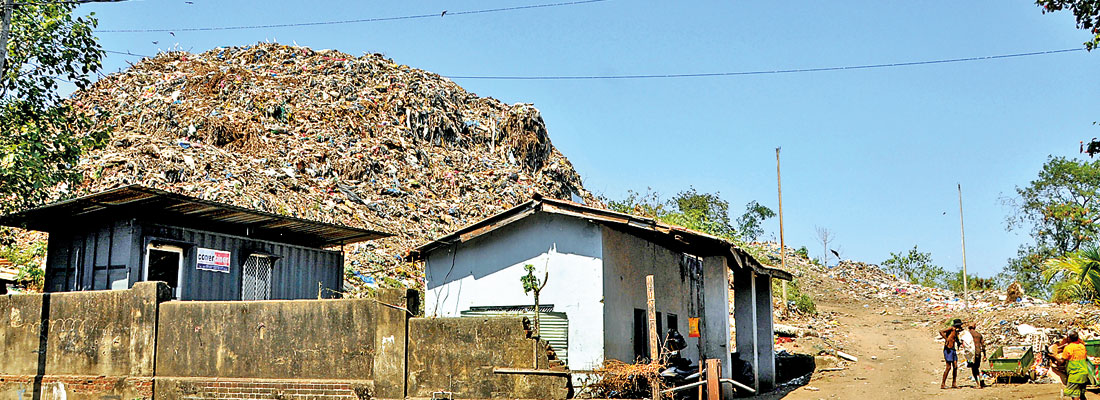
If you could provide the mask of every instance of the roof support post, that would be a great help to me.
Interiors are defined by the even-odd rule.
[[[757,393],[765,393],[774,389],[776,378],[774,348],[773,303],[771,277],[767,275],[756,275],[754,289],[756,297],[756,326],[757,330],[756,337],[757,343],[756,348],[758,365],[755,369],[757,376]]]
[[[755,273],[749,268],[731,268],[734,278],[734,300],[735,336],[736,350],[740,359],[750,365],[753,373],[752,382],[747,382],[759,391],[758,380],[759,363],[757,357],[757,314],[755,284]],[[736,375],[733,379],[740,379]]]

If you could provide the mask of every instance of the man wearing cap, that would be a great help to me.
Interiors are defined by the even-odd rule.
[[[959,334],[962,330],[962,321],[959,319],[954,319],[951,327],[940,331],[940,335],[945,340],[943,352],[946,365],[941,382],[941,389],[946,389],[945,383],[949,371],[951,372],[952,380],[951,388],[958,388],[956,383],[957,373],[957,345],[959,341]]]

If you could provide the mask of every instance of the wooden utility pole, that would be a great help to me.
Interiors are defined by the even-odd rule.
[[[0,0],[4,3],[0,10],[0,77],[2,77],[5,70],[7,54],[7,44],[9,39],[11,19],[14,8],[13,0]],[[0,97],[7,92],[0,86]],[[0,84],[2,84],[2,79],[0,79]]]
[[[958,186],[960,216],[960,229],[961,233],[962,255],[963,288],[964,308],[969,309],[968,298],[968,280],[966,263],[965,240],[965,232],[963,220],[963,207],[961,189],[961,182]]]
[[[648,323],[650,359],[650,363],[660,363],[656,322],[654,284],[654,275],[647,275],[646,278]],[[650,384],[652,391],[652,400],[660,400],[660,387],[658,378],[655,376],[650,379]]]
[[[778,204],[780,225],[780,248],[782,270],[786,270],[786,251],[784,237],[783,215],[781,182],[780,163],[780,152],[781,148],[777,147],[776,149],[777,169],[777,178],[778,196],[779,200]],[[781,280],[782,304],[782,309],[785,318],[789,313],[788,306],[787,280]]]

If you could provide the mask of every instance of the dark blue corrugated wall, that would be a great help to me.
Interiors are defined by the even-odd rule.
[[[186,243],[191,245],[184,253],[181,300],[239,300],[242,277],[242,265],[249,254],[256,252],[272,254],[278,257],[272,269],[271,299],[317,299],[319,294],[324,298],[338,297],[336,292],[342,290],[343,276],[343,257],[340,252],[296,246],[183,228],[154,225],[145,225],[143,231],[145,242],[162,240]],[[229,273],[201,270],[196,269],[196,254],[199,247],[231,252],[231,265]]]

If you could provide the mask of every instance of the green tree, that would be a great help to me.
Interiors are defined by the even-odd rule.
[[[725,238],[737,238],[737,231],[729,215],[729,203],[721,198],[718,193],[699,193],[694,187],[680,192],[670,201],[670,205],[674,207],[674,211],[666,214],[664,220],[670,223]]]
[[[1100,299],[1100,248],[1092,245],[1062,257],[1047,260],[1044,264],[1043,276],[1048,285],[1058,277],[1062,278],[1060,282],[1055,284],[1052,299],[1056,301],[1066,301],[1085,300],[1095,302]]]
[[[1070,10],[1075,16],[1077,28],[1089,31],[1093,35],[1092,39],[1084,43],[1085,47],[1090,51],[1100,46],[1100,0],[1036,0],[1036,4],[1043,8],[1043,13],[1059,11],[1066,9]]]
[[[1094,243],[1100,233],[1100,226],[1095,223],[1100,215],[1097,203],[1100,199],[1100,160],[1090,162],[1051,156],[1043,166],[1037,179],[1030,182],[1028,186],[1016,189],[1017,197],[1005,201],[1016,209],[1008,219],[1008,230],[1027,229],[1035,242],[1021,246],[1017,258],[1010,261],[1005,267],[1002,280],[1018,279],[1025,292],[1034,295],[1050,294],[1042,279],[1043,263],[1050,258],[1064,257],[1090,243]]]
[[[761,225],[763,221],[776,215],[772,210],[753,201],[746,204],[746,212],[735,221],[730,218],[729,203],[721,198],[719,193],[702,193],[693,188],[676,193],[672,199],[666,201],[657,193],[649,189],[644,193],[629,191],[627,197],[621,200],[603,199],[611,210],[654,218],[667,223],[681,226],[731,240],[753,241],[763,232]]]
[[[736,220],[738,231],[742,239],[746,241],[754,241],[765,232],[761,226],[765,220],[776,216],[775,212],[767,207],[759,204],[754,200],[747,203],[745,213]]]
[[[47,199],[47,188],[62,183],[75,185],[83,179],[74,168],[83,150],[101,144],[106,138],[106,132],[94,129],[89,115],[79,112],[57,92],[59,80],[70,81],[81,91],[91,84],[91,74],[100,70],[103,53],[91,31],[98,23],[93,15],[74,18],[72,14],[75,4],[52,2],[22,2],[15,7],[11,19],[10,39],[4,49],[7,55],[5,66],[0,73],[0,212],[6,212],[40,203]]]
[[[942,267],[932,264],[931,253],[918,251],[917,245],[905,253],[891,253],[889,258],[880,264],[886,272],[893,274],[911,283],[929,287],[947,288],[949,275]]]

